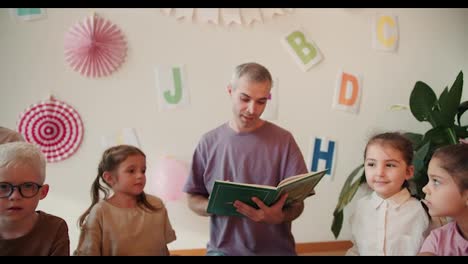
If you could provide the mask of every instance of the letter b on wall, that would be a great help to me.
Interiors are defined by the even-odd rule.
[[[306,71],[316,64],[322,60],[322,56],[318,48],[314,42],[310,38],[308,39],[302,31],[298,30],[293,30],[284,36],[281,41],[287,50],[293,58],[303,71]]]

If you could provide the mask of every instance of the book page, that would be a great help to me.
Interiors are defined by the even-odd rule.
[[[314,176],[315,174],[319,174],[322,172],[309,172],[307,173],[306,173],[289,177],[281,181],[278,185],[278,187],[280,187],[288,184],[295,181],[301,180],[301,179]]]
[[[277,187],[266,185],[255,184],[241,183],[226,181],[220,180],[216,180],[219,182],[235,185],[245,186],[261,188],[276,190],[277,188]]]
[[[281,182],[278,188],[279,190],[279,195],[286,193],[288,193],[288,197],[285,205],[299,201],[301,201],[310,196],[315,194],[314,188],[323,177],[326,172],[326,170],[318,172],[312,172],[304,174],[291,177]]]
[[[278,196],[280,196],[284,194],[284,193],[288,193],[288,197],[286,202],[285,205],[289,205],[289,204],[304,200],[306,198],[315,194],[314,188],[315,184],[311,182],[306,182],[296,181],[289,185],[283,186],[283,187],[280,191]]]

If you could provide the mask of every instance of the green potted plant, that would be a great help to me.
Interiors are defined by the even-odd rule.
[[[446,87],[438,98],[431,87],[425,83],[421,81],[416,82],[409,99],[409,104],[411,112],[416,119],[421,122],[429,122],[432,128],[423,135],[416,133],[404,133],[412,142],[415,150],[413,164],[415,167],[414,177],[409,181],[409,187],[411,194],[419,198],[424,198],[424,194],[421,189],[428,183],[427,168],[430,159],[435,149],[445,145],[456,144],[462,139],[468,137],[468,125],[462,125],[460,119],[463,114],[468,108],[468,101],[460,103],[463,89],[463,74],[461,71],[457,77],[451,88]],[[364,168],[364,164],[361,164],[351,172],[344,184],[340,193],[336,207],[333,214],[333,220],[331,229],[336,239],[341,231],[343,221],[343,211],[346,205],[351,201],[361,185],[366,183]]]

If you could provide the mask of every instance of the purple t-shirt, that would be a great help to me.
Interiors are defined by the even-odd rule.
[[[468,256],[468,241],[460,233],[457,228],[455,220],[443,226],[432,230],[430,234],[426,239],[423,244],[420,252],[429,252],[439,256]]]
[[[289,131],[266,121],[264,125],[252,132],[246,132],[237,133],[226,123],[206,133],[201,139],[193,155],[192,166],[188,179],[184,187],[184,192],[200,194],[208,197],[212,190],[215,180],[227,180],[235,182],[276,186],[280,181],[288,177],[308,172],[303,156],[293,137]],[[245,217],[234,217],[213,215],[211,218],[210,237],[207,247],[207,251],[220,251],[227,255],[296,255],[294,238],[291,232],[291,223],[274,224],[257,223]]]

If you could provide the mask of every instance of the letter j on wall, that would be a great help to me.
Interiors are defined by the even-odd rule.
[[[185,75],[185,68],[182,66],[158,66],[156,69],[156,83],[158,95],[159,110],[163,110],[172,109],[187,105],[189,104],[189,92],[187,88],[186,80]]]

